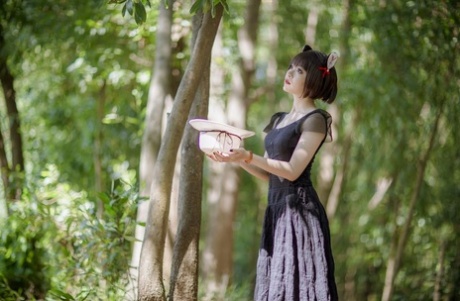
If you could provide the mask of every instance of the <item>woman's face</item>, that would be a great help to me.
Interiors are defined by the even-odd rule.
[[[294,65],[290,65],[289,68],[286,73],[283,88],[284,91],[298,97],[302,97],[302,96],[304,92],[304,86],[306,78],[306,72],[302,67]]]

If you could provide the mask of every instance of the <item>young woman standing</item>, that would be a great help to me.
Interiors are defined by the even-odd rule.
[[[257,274],[254,301],[333,301],[338,300],[334,274],[334,264],[331,247],[328,220],[324,209],[311,182],[310,173],[315,155],[326,140],[331,138],[331,116],[325,111],[316,107],[315,101],[319,99],[332,104],[337,94],[337,76],[334,65],[338,57],[335,52],[328,55],[305,46],[302,52],[293,58],[285,76],[283,90],[293,96],[293,103],[291,111],[274,114],[265,130],[265,156],[259,156],[243,148],[231,150],[230,154],[214,153],[209,158],[221,162],[237,162],[250,173],[269,182],[268,205],[266,210],[257,266]]]

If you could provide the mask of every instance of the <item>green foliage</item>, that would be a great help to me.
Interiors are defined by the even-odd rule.
[[[0,290],[9,294],[13,291],[24,297],[33,298],[41,298],[45,296],[51,285],[51,278],[54,270],[46,264],[54,259],[50,251],[48,242],[53,242],[53,235],[57,230],[55,224],[42,215],[27,202],[22,202],[10,207],[12,213],[7,220],[2,221],[0,227],[2,230],[0,238],[0,274],[0,278],[5,290]],[[8,296],[0,292],[0,298],[7,298]]]
[[[196,14],[197,12],[201,12],[206,13],[211,10],[211,15],[214,17],[216,13],[216,6],[219,4],[223,6],[225,12],[229,13],[229,8],[226,0],[196,0],[192,5],[190,9],[190,13],[192,14]]]
[[[2,299],[18,295],[32,299],[63,300],[119,300],[124,298],[129,280],[128,274],[129,264],[126,258],[130,258],[131,246],[134,239],[134,230],[136,211],[138,200],[136,189],[120,178],[113,181],[112,189],[107,193],[99,194],[100,207],[96,206],[97,201],[87,199],[85,193],[72,191],[68,184],[58,182],[57,170],[51,166],[39,182],[36,196],[28,196],[10,208],[13,212],[2,224],[0,250],[5,256],[0,258],[0,274],[5,295]]]

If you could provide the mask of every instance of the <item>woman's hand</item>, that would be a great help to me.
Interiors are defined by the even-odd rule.
[[[243,161],[249,159],[250,155],[249,151],[248,151],[243,148],[239,148],[237,149],[232,149],[229,153],[215,152],[211,153],[213,154],[208,155],[208,157],[215,161],[220,162],[238,162]]]

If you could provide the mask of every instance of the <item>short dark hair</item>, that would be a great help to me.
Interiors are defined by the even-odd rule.
[[[296,55],[291,61],[291,65],[301,66],[306,72],[306,80],[305,80],[303,97],[308,97],[314,99],[321,99],[325,102],[330,104],[335,100],[337,93],[337,75],[335,67],[330,68],[329,73],[323,76],[323,72],[319,67],[327,67],[327,63],[328,55],[319,51],[312,50],[311,46],[305,45],[302,52]]]

